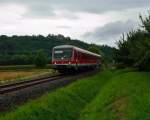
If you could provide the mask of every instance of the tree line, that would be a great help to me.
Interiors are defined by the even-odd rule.
[[[52,49],[54,46],[67,44],[72,45],[74,45],[81,48],[86,49],[86,50],[91,49],[91,45],[94,49],[93,53],[94,52],[99,51],[98,54],[102,54],[103,56],[107,56],[111,61],[112,59],[112,55],[110,58],[111,50],[112,48],[108,46],[100,46],[83,42],[79,40],[75,40],[70,38],[71,37],[65,37],[62,35],[57,35],[49,34],[48,36],[36,35],[38,36],[32,35],[34,36],[19,36],[15,35],[11,36],[1,35],[0,38],[0,65],[16,65],[35,64],[39,64],[37,63],[41,61],[39,60],[44,58],[44,60],[41,60],[42,61],[47,64],[50,63],[51,63],[51,57]],[[43,57],[39,58],[36,56],[40,56],[42,55]],[[96,51],[95,50],[96,48]]]
[[[114,58],[116,63],[118,67],[132,67],[136,68],[140,70],[146,70],[144,71],[150,70],[150,14],[147,15],[149,16],[143,17],[141,14],[139,17],[141,21],[141,25],[138,29],[129,31],[126,35],[123,34],[122,37],[117,44],[118,48],[118,49],[115,50]]]
[[[6,54],[0,55],[0,65],[32,65],[34,64],[38,67],[45,67],[46,65],[46,64],[50,63],[49,59],[48,58],[44,52],[43,50],[38,50],[37,52],[33,54],[34,53],[28,53],[18,54],[10,55]]]

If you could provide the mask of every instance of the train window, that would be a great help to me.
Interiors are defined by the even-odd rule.
[[[72,49],[54,49],[54,59],[71,59],[72,55]]]

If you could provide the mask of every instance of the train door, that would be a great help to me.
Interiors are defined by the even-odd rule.
[[[78,51],[74,50],[74,63],[78,64],[77,63],[78,61],[78,57],[77,52]]]
[[[82,55],[79,51],[78,54],[78,64],[80,64],[81,66],[82,62]]]
[[[74,48],[74,60],[75,68],[74,66],[75,70],[78,70],[78,63],[79,61],[78,57],[78,53]]]

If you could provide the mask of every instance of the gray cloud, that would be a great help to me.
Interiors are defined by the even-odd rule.
[[[85,12],[96,13],[100,13],[110,11],[115,11],[127,9],[141,7],[149,7],[150,3],[150,0],[109,0],[105,1],[101,0],[37,0],[39,1],[35,0],[0,0],[0,3],[12,3],[21,4],[27,7],[30,10],[25,14],[28,16],[37,16],[41,17],[48,16],[54,16],[56,15],[55,12],[57,10],[61,11],[63,9],[72,12]]]
[[[114,41],[118,39],[121,34],[128,31],[138,24],[137,23],[137,22],[133,20],[138,19],[133,15],[138,14],[137,12],[142,12],[142,9],[149,8],[150,4],[150,0],[97,0],[0,0],[0,6],[11,4],[17,4],[23,6],[27,9],[26,13],[22,15],[22,20],[26,21],[25,17],[30,18],[36,18],[37,20],[41,18],[43,19],[46,17],[53,20],[62,23],[59,25],[68,25],[66,26],[59,26],[58,22],[57,24],[56,22],[55,28],[59,28],[63,31],[65,29],[71,30],[70,35],[76,36],[80,38],[85,38],[86,42],[88,42],[91,40],[95,40],[94,42],[102,44],[114,45]],[[110,13],[106,14],[113,18],[111,19],[118,22],[109,23],[108,22],[110,22],[110,19],[107,23],[105,26],[96,28],[94,31],[90,31],[86,33],[81,37],[80,35],[87,29],[90,30],[90,27],[93,28],[92,25],[88,27],[88,24],[93,24],[91,18],[88,20],[86,18],[86,13],[84,19],[80,16],[83,15],[84,18],[84,14],[78,14],[80,12],[91,13],[95,13],[101,15],[103,13],[108,12],[112,12],[112,11],[118,15],[119,16],[116,16]],[[71,23],[67,22],[69,23],[61,24],[64,22],[59,18],[65,18],[70,19]],[[31,31],[33,28],[33,33],[36,29],[38,32],[37,28],[37,24],[36,26],[32,25],[32,21],[27,21],[31,24]],[[25,26],[27,26],[25,24],[23,28],[21,23],[21,28],[24,33]],[[83,21],[72,21],[78,19],[80,19],[78,18],[85,20]],[[80,24],[76,26],[76,22],[83,24],[85,23],[85,25],[80,25]],[[45,24],[45,20],[44,22],[38,21],[39,23],[43,23]],[[93,16],[93,20],[98,18],[96,17]],[[97,25],[101,25],[97,22],[98,23],[93,23]],[[15,24],[21,21],[19,19]],[[46,23],[46,24],[50,25],[52,23]],[[127,20],[129,21],[124,22],[122,21]],[[47,26],[42,27],[46,29]],[[45,29],[43,30],[44,32],[42,33],[45,33]],[[41,33],[41,28],[39,30]],[[132,12],[135,10],[136,12]],[[100,19],[100,15],[99,17],[98,19]],[[112,17],[116,17],[116,19],[114,18]],[[128,19],[132,19],[132,20],[128,20]],[[1,24],[3,25],[5,22]],[[49,30],[48,28],[48,32],[50,32]],[[88,22],[85,21],[86,19]],[[126,16],[128,14],[130,15]],[[86,26],[85,28],[83,27]],[[78,30],[75,29],[77,28]],[[65,31],[64,34],[66,33]]]
[[[52,8],[48,5],[44,5],[40,4],[42,5],[37,5],[33,7],[34,6],[30,5],[28,7],[28,12],[24,14],[24,16],[31,17],[49,17],[49,16],[53,17],[57,15],[54,13]]]
[[[116,41],[120,37],[122,33],[126,33],[131,30],[134,29],[136,29],[136,26],[138,26],[138,22],[136,21],[129,20],[125,22],[119,21],[115,22],[106,24],[105,26],[96,28],[94,31],[85,33],[83,36],[83,38],[88,39],[90,39],[94,40],[99,43],[105,44],[109,44],[109,45],[113,44],[114,46],[114,41]]]

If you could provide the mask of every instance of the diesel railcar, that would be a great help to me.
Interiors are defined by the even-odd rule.
[[[80,69],[95,68],[99,68],[101,64],[101,56],[97,54],[91,52],[80,48],[75,46],[69,45],[59,45],[61,46],[57,46],[53,48],[52,53],[52,64],[53,68],[57,69],[58,70],[72,69],[76,70]]]

